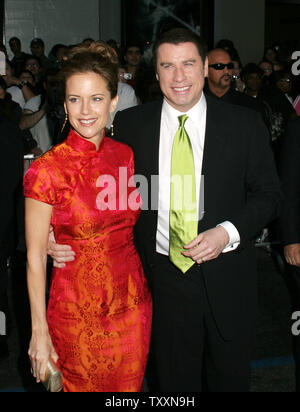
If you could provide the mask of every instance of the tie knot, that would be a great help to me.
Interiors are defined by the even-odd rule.
[[[186,122],[188,118],[188,116],[186,115],[181,115],[183,116],[179,116],[178,118],[181,129],[182,128],[184,127]]]

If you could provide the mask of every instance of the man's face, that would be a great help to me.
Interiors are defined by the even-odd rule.
[[[215,51],[211,52],[208,58],[209,65],[208,74],[208,81],[210,86],[215,87],[226,90],[230,88],[232,80],[233,70],[227,67],[228,64],[233,63],[228,53],[220,50]],[[216,67],[209,67],[213,65],[227,65],[222,69],[217,71]]]
[[[270,76],[272,74],[273,70],[272,64],[268,62],[262,62],[259,67],[264,71],[264,76]]]
[[[12,54],[16,54],[20,52],[21,51],[21,47],[20,43],[16,40],[11,40],[9,44],[12,52],[14,53]]]
[[[245,80],[247,88],[252,92],[258,93],[258,90],[259,92],[261,86],[262,80],[260,75],[256,73],[251,73],[247,75]]]
[[[128,65],[136,67],[137,65],[138,67],[141,62],[142,58],[142,54],[140,48],[136,47],[130,47],[127,51],[127,52],[125,56],[125,60],[128,64]]]
[[[41,44],[37,43],[33,43],[31,46],[31,51],[33,56],[35,56],[40,57],[44,55],[44,48]]]
[[[157,79],[159,80],[161,89],[167,102],[174,108],[184,114],[199,102],[203,93],[204,79],[207,75],[207,62],[203,65],[202,59],[195,44],[188,42],[175,45],[166,42],[159,47],[157,57]]]

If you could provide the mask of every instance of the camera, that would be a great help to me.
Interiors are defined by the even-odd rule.
[[[125,73],[121,76],[125,79],[123,80],[132,80],[132,74],[130,73]]]

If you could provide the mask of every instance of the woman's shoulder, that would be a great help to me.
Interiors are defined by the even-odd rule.
[[[29,168],[40,169],[46,168],[49,172],[53,169],[65,167],[65,161],[69,160],[70,152],[70,147],[64,143],[60,143],[48,151],[38,158],[34,160]]]

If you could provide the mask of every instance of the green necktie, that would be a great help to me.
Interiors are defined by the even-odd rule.
[[[175,136],[173,145],[171,167],[171,191],[170,214],[170,249],[169,254],[171,262],[185,274],[195,263],[192,259],[184,257],[181,253],[184,249],[184,246],[188,244],[196,238],[198,234],[198,221],[197,214],[196,193],[195,174],[194,159],[192,147],[189,137],[185,129],[185,124],[189,116],[184,115],[178,117],[179,123],[179,128]]]

